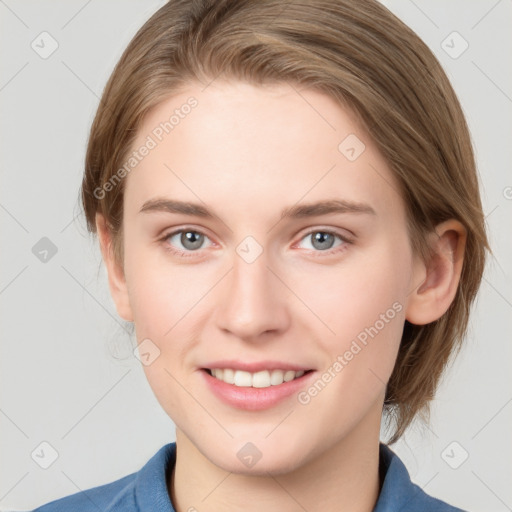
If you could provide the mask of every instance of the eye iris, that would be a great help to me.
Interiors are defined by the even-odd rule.
[[[204,239],[204,235],[193,231],[185,231],[181,233],[180,241],[185,248],[189,250],[200,248]],[[318,232],[312,233],[313,239],[313,246],[318,249],[328,249],[332,247],[334,241],[334,237],[330,232]]]
[[[313,234],[313,246],[318,249],[327,249],[331,248],[334,241],[334,238],[332,234],[324,232],[317,232]],[[320,243],[317,247],[316,243]]]
[[[192,231],[186,231],[181,234],[180,241],[184,247],[191,250],[199,248],[202,244],[203,240],[203,235]]]

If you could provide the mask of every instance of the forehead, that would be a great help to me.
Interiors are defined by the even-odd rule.
[[[200,201],[234,214],[242,207],[256,213],[272,215],[297,202],[339,198],[359,202],[370,203],[377,212],[402,206],[397,185],[384,160],[358,121],[354,113],[338,104],[334,99],[318,91],[282,84],[255,86],[246,83],[215,81],[206,87],[196,84],[162,102],[151,110],[145,118],[132,149],[136,151],[144,145],[152,147],[129,174],[124,199],[135,207],[155,196],[167,196],[196,202]],[[276,212],[270,210],[275,205]]]

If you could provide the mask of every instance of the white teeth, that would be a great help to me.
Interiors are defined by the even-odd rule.
[[[278,385],[284,382],[283,378],[284,374],[282,370],[273,370],[270,376],[270,384],[273,385]]]
[[[230,369],[224,369],[223,374],[222,380],[225,380],[223,381],[230,384],[234,384],[234,370]]]
[[[259,371],[261,372],[257,372],[252,375],[252,387],[261,388],[268,387],[272,386],[271,385],[270,375],[268,371]]]
[[[295,372],[293,371],[286,371],[286,373],[284,375],[284,381],[287,382],[293,380],[295,377]]]
[[[252,377],[250,373],[248,372],[237,370],[234,375],[234,383],[236,386],[243,387],[247,387],[252,386]]]
[[[214,377],[229,384],[233,384],[239,387],[247,387],[264,388],[281,384],[300,377],[306,372],[302,371],[294,371],[290,370],[286,371],[282,370],[262,371],[251,373],[246,371],[229,369],[212,369],[211,372]]]

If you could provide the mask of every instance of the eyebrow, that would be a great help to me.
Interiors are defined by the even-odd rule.
[[[295,205],[284,209],[281,213],[280,219],[291,218],[303,218],[323,215],[335,213],[342,214],[351,213],[376,215],[375,210],[368,204],[340,199],[333,199],[307,204]],[[201,204],[168,199],[164,198],[155,198],[145,202],[141,208],[139,213],[160,212],[175,213],[206,218],[215,218],[214,214]]]

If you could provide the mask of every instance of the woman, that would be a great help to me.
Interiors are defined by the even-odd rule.
[[[404,465],[388,446],[399,439],[416,416],[426,416],[444,367],[464,339],[469,308],[479,287],[488,246],[471,143],[463,113],[447,77],[426,45],[383,6],[373,0],[263,1],[170,1],[151,17],[129,44],[106,86],[90,134],[81,196],[89,228],[98,235],[113,298],[121,318],[134,324],[144,370],[157,399],[176,426],[176,442],[165,445],[140,471],[105,485],[52,502],[37,511],[86,510],[219,511],[244,510],[437,511],[461,510],[430,496],[411,482]],[[394,427],[387,445],[379,441],[382,417]]]

